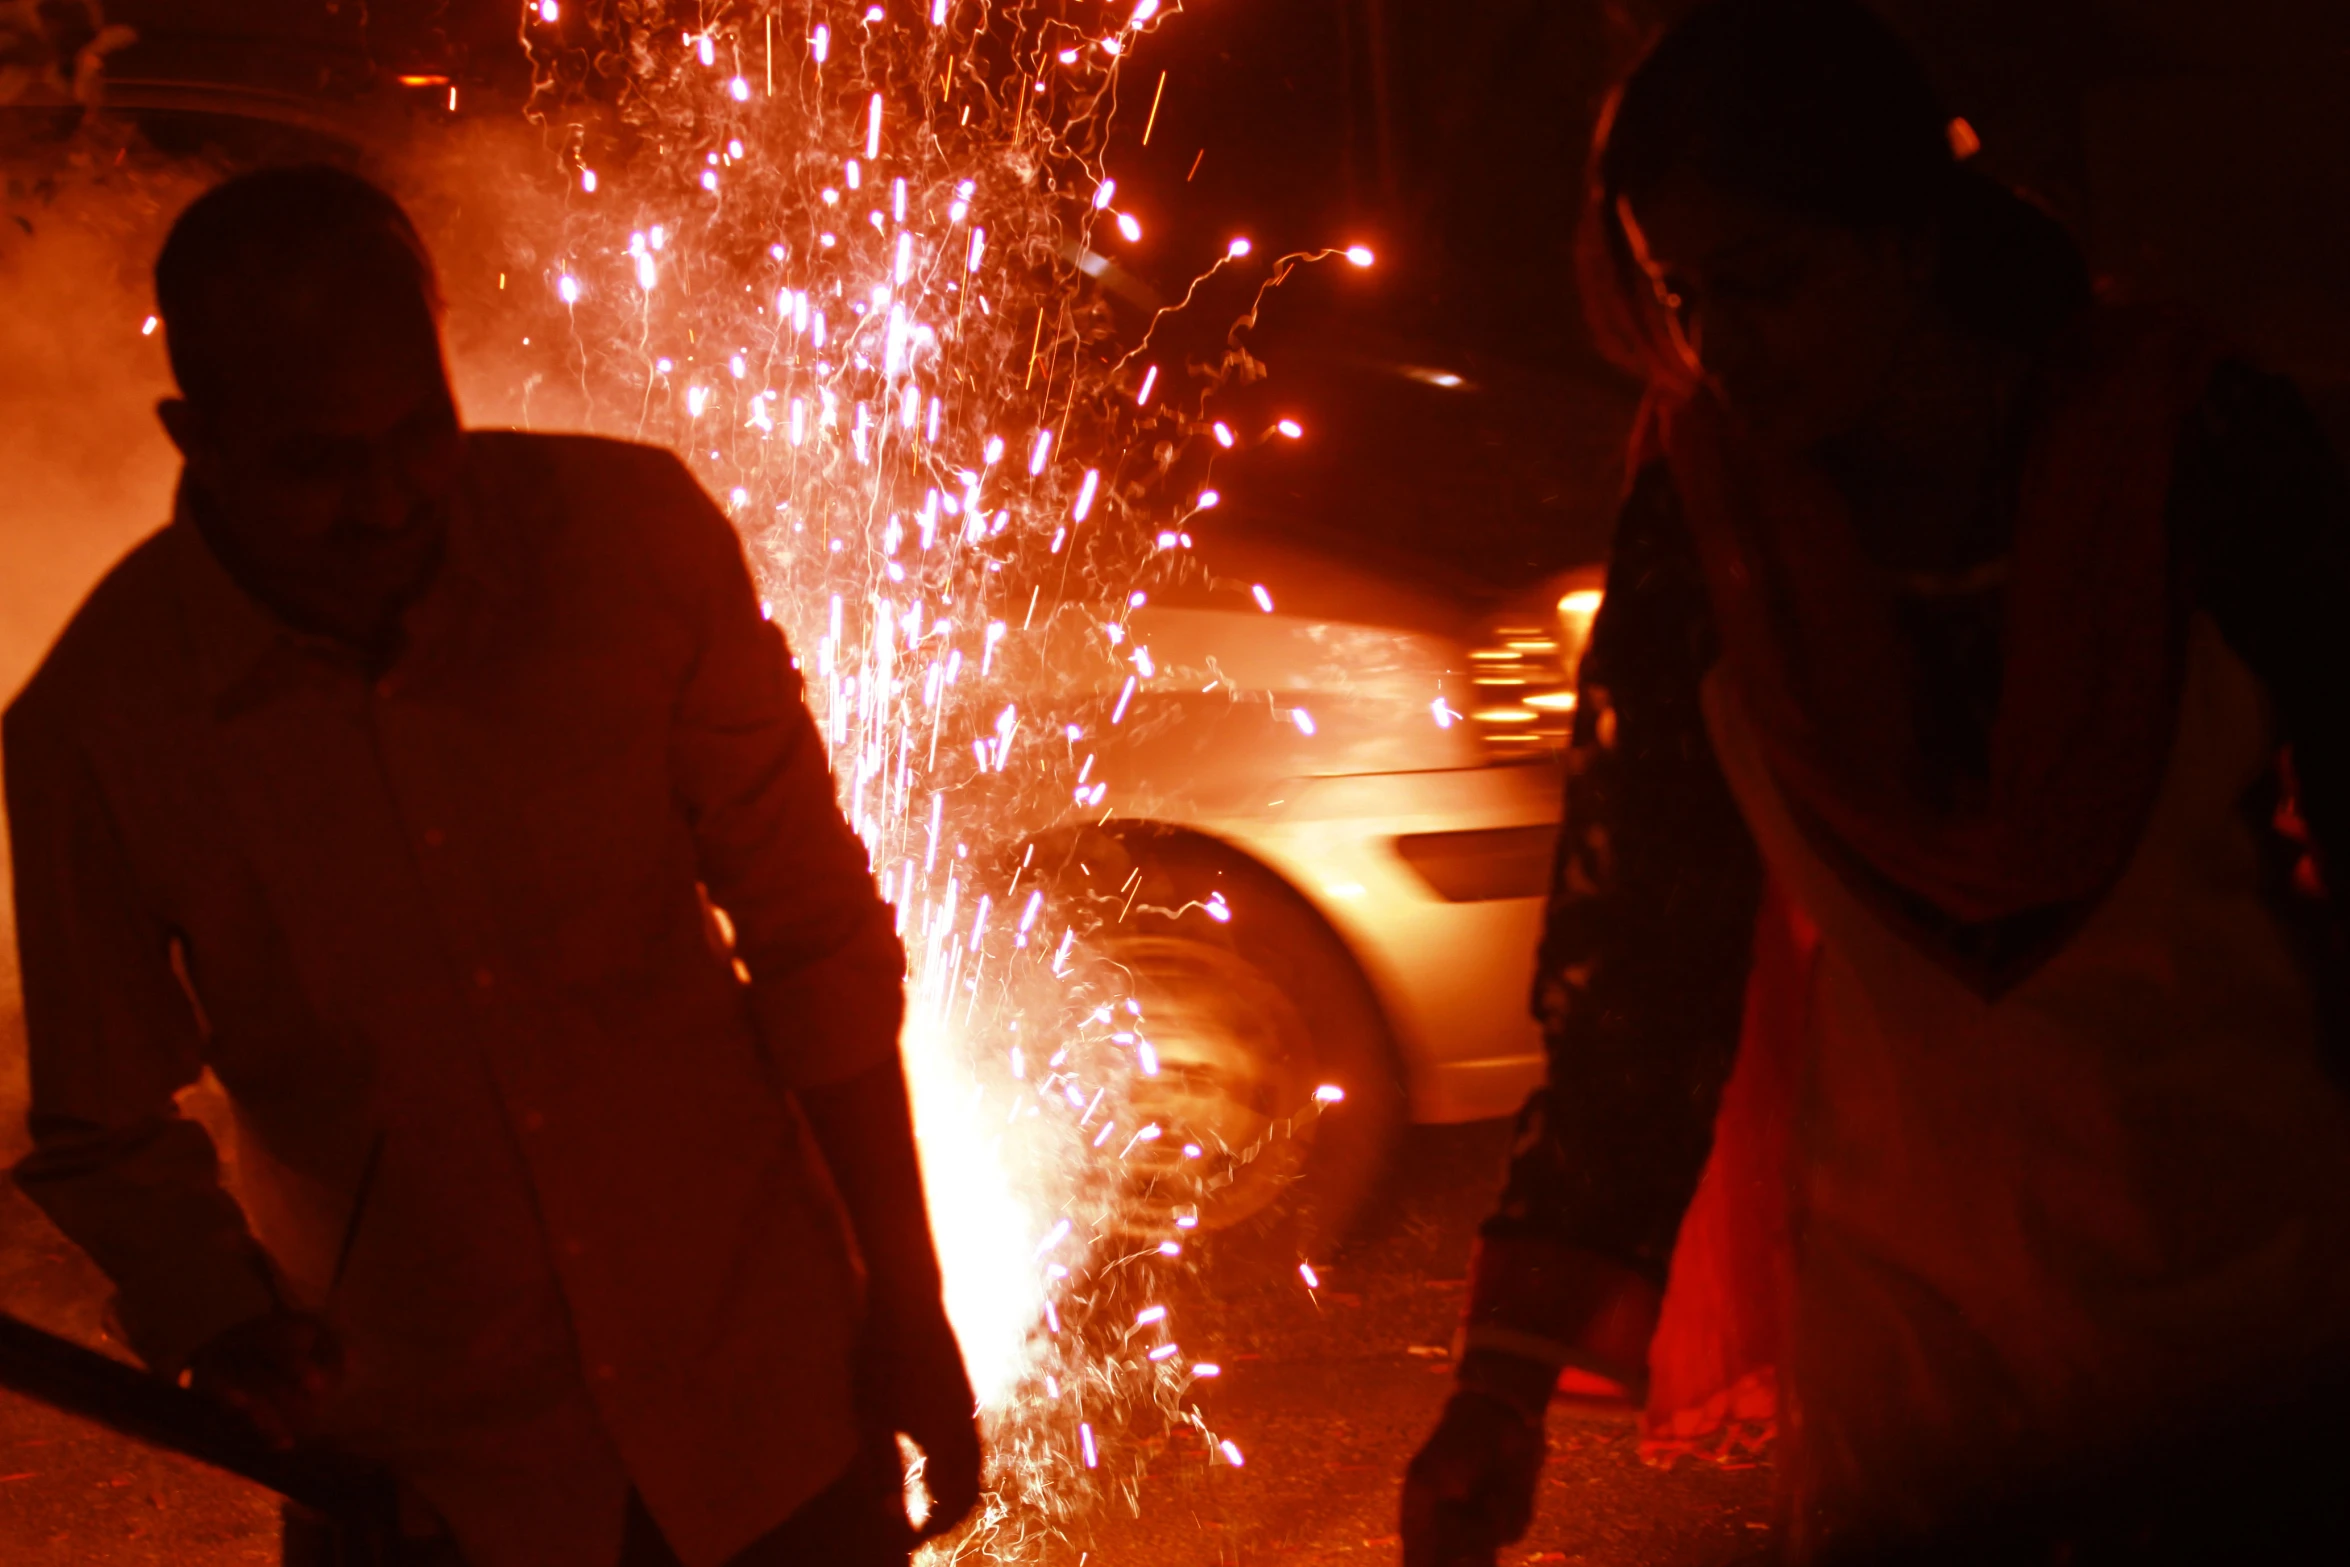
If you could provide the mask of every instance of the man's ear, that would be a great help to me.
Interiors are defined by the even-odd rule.
[[[169,438],[185,460],[196,456],[194,448],[199,439],[198,419],[194,410],[183,398],[160,399],[155,410]]]

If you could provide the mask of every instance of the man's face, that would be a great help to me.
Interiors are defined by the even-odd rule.
[[[213,353],[222,370],[201,401],[169,400],[159,410],[203,507],[203,523],[234,575],[281,616],[303,628],[371,645],[389,634],[401,609],[423,591],[438,566],[459,471],[461,436],[435,324],[427,305],[394,286],[316,291],[239,314],[239,333]]]
[[[1907,342],[1931,309],[1930,272],[1919,244],[1895,233],[1865,233],[1811,221],[1719,190],[1691,174],[1680,172],[1643,197],[1618,203],[1618,214],[1633,253],[1671,321],[1675,344],[1690,368],[1757,433],[1772,444],[1799,451],[1854,429],[1866,419]]]

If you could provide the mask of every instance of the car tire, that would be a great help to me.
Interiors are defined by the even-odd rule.
[[[1055,876],[1063,891],[1102,920],[1088,945],[1118,971],[1142,1008],[1142,1031],[1153,1043],[1159,1072],[1136,1083],[1135,1110],[1165,1127],[1165,1136],[1128,1155],[1133,1182],[1119,1201],[1120,1227],[1132,1240],[1182,1239],[1191,1253],[1227,1281],[1292,1268],[1340,1241],[1378,1187],[1405,1119],[1405,1095],[1382,1011],[1362,971],[1339,937],[1300,895],[1263,866],[1194,833],[1132,826],[1088,830],[1069,842]]]

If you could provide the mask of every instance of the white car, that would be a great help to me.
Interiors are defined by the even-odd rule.
[[[1371,1192],[1405,1122],[1459,1122],[1512,1114],[1545,1072],[1538,1030],[1527,1012],[1532,966],[1557,835],[1576,666],[1601,596],[1599,567],[1562,573],[1505,598],[1434,586],[1424,577],[1246,525],[1204,535],[1181,588],[1156,591],[1128,620],[1129,659],[1146,671],[1119,726],[1100,735],[1094,776],[1111,780],[1118,809],[1106,823],[1058,835],[1043,866],[1063,888],[1096,899],[1106,954],[1129,969],[1161,1067],[1145,1108],[1166,1126],[1130,1199],[1136,1232],[1163,1235],[1168,1218],[1190,1212],[1201,1230],[1279,1232],[1287,1244],[1332,1237]]]

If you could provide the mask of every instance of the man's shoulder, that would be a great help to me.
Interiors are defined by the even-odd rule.
[[[63,730],[80,719],[106,715],[143,687],[142,674],[158,664],[181,662],[174,645],[181,623],[172,586],[170,552],[175,543],[168,524],[143,539],[111,567],[78,606],[25,685],[8,703],[6,721],[11,740],[19,743],[30,734]]]
[[[616,569],[646,575],[640,587],[702,580],[720,546],[737,549],[731,526],[679,457],[665,448],[594,436],[483,429],[467,435],[476,482],[500,500],[498,506],[527,548],[550,560],[571,559],[603,579]]]
[[[668,448],[586,434],[554,434],[506,429],[481,429],[467,432],[469,457],[484,476],[552,486],[569,504],[614,508],[657,496],[676,497],[700,488],[680,459]]]

